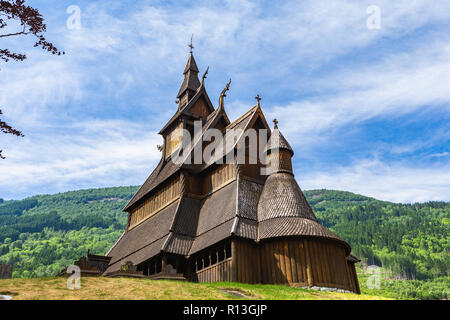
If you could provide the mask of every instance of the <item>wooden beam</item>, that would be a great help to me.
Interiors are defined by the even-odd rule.
[[[238,260],[237,253],[236,243],[235,240],[232,240],[231,243],[231,256],[232,260],[231,273],[232,273],[231,277],[232,281],[238,281],[237,272],[238,272],[237,265]]]

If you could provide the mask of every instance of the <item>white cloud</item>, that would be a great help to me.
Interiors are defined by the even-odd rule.
[[[146,132],[140,127],[125,121],[103,121],[93,120],[67,127],[67,134],[39,135],[17,139],[10,137],[4,152],[8,159],[2,161],[0,172],[4,185],[0,186],[0,196],[5,198],[29,195],[39,193],[51,193],[89,187],[127,185],[142,183],[160,158],[160,153],[155,146],[161,143],[161,139],[155,132]]]
[[[382,200],[396,202],[407,202],[411,203],[415,202],[438,201],[450,201],[450,164],[437,167],[422,168],[406,166],[400,163],[387,164],[377,160],[367,159],[357,162],[350,166],[334,168],[332,170],[312,173],[298,178],[300,186],[304,189],[323,189],[321,188],[350,191]]]
[[[428,156],[434,158],[439,158],[448,156],[449,154],[449,152],[442,152],[440,153],[435,153]]]
[[[14,121],[15,125],[24,129],[28,126],[46,126],[51,120],[58,119],[61,114],[61,107],[70,102],[79,102],[82,98],[82,89],[81,76],[77,69],[70,65],[65,63],[62,57],[58,57],[53,60],[28,61],[22,66],[16,66],[4,69],[0,71],[2,75],[0,82],[0,105],[6,116]]]
[[[438,106],[443,115],[450,112],[450,91],[448,85],[450,81],[450,46],[443,42],[439,42],[425,50],[419,48],[415,51],[408,54],[402,54],[395,56],[389,56],[381,62],[359,70],[347,70],[315,81],[321,88],[321,93],[315,98],[292,102],[287,105],[274,107],[267,113],[271,117],[277,117],[283,130],[291,140],[302,146],[317,142],[320,137],[348,124],[357,125],[365,121],[378,117],[388,117],[399,116],[417,111],[430,110]],[[293,113],[298,116],[292,118]]]

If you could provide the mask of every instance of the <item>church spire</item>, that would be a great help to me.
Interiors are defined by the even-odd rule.
[[[193,50],[194,46],[192,44],[192,37],[189,46],[190,50],[190,54],[185,68],[183,73],[184,75],[184,79],[179,91],[177,95],[177,99],[179,99],[179,106],[181,107],[186,104],[189,100],[193,96],[200,85],[200,80],[199,82],[198,75],[199,71],[195,60],[193,54]]]

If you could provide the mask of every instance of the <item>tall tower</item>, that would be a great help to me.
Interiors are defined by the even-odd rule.
[[[177,96],[179,109],[180,109],[187,104],[189,100],[193,97],[197,90],[200,86],[200,82],[198,76],[199,71],[195,60],[193,54],[192,49],[193,47],[191,42],[190,48],[191,47],[190,55],[183,73],[184,75],[184,79]]]

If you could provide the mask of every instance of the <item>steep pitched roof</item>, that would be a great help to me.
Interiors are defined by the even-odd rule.
[[[145,221],[132,229],[126,231],[115,245],[111,249],[106,256],[112,257],[106,273],[120,269],[121,262],[131,261],[135,265],[145,260],[150,256],[154,255],[160,252],[162,247],[170,232],[171,226],[176,214],[179,203],[179,200],[173,203]]]
[[[265,148],[265,152],[267,152],[273,150],[279,150],[283,149],[287,150],[291,153],[292,157],[294,155],[294,151],[293,150],[287,141],[278,128],[279,127],[275,127],[273,131]]]
[[[274,173],[267,178],[261,193],[257,210],[259,226],[259,239],[263,240],[269,238],[289,236],[302,236],[326,238],[336,240],[344,244],[348,253],[350,253],[350,246],[343,240],[319,223],[304,195],[297,183],[293,175],[286,173]]]
[[[226,151],[230,151],[234,149],[242,140],[245,136],[245,130],[249,128],[259,115],[263,119],[263,123],[266,123],[260,107],[257,104],[240,117],[231,123],[226,126],[225,130],[225,134],[223,138],[225,142],[225,146],[223,147],[222,152],[216,152],[214,157],[210,163],[205,163],[197,169],[200,171],[204,170],[214,163],[215,163],[220,159],[226,156]],[[240,132],[240,136],[235,139],[235,134]],[[268,126],[266,127],[270,130]]]
[[[201,250],[230,236],[236,213],[236,203],[237,189],[236,180],[212,194],[203,200],[199,216],[195,239],[188,255],[190,255]]]
[[[191,198],[184,195],[183,194],[178,211],[172,225],[170,234],[161,251],[184,255],[188,254],[194,240],[197,230],[199,217],[201,206],[201,200]]]
[[[200,82],[198,78],[198,73],[199,71],[193,55],[191,51],[191,53],[189,57],[185,68],[183,73],[184,75],[184,79],[182,84],[177,95],[177,98],[180,98],[184,93],[188,89],[195,92],[200,86]]]
[[[197,90],[194,96],[190,99],[188,103],[176,112],[172,117],[163,127],[159,132],[159,134],[163,134],[165,130],[181,116],[181,115],[192,116],[192,115],[189,111],[200,98],[200,97],[204,97],[206,102],[206,104],[209,109],[211,113],[215,110],[209,97],[204,86],[200,86]]]
[[[243,177],[238,177],[237,204],[236,216],[232,231],[232,234],[237,236],[254,240],[257,240],[258,230],[257,209],[258,203],[263,186],[257,182],[250,181]]]
[[[278,217],[298,217],[318,221],[295,179],[291,174],[281,173],[276,173],[269,176],[266,181],[258,204],[258,220],[261,221],[267,220]]]
[[[159,185],[180,170],[180,166],[172,161],[164,161],[162,158],[157,166],[136,193],[130,200],[124,208],[123,210],[127,211],[136,204]]]

